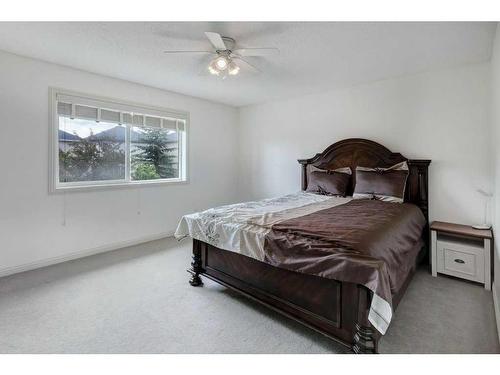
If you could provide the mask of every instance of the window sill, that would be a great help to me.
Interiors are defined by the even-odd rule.
[[[149,187],[167,185],[181,185],[190,183],[188,179],[169,179],[167,180],[155,180],[145,181],[123,182],[117,182],[102,184],[74,185],[56,185],[55,187],[51,187],[50,191],[51,193],[72,192],[78,192],[98,190],[107,190],[117,188],[130,188]]]

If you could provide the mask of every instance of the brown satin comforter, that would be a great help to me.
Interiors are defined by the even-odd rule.
[[[364,285],[391,304],[393,294],[398,291],[414,264],[421,246],[421,235],[426,223],[423,214],[417,206],[410,204],[391,203],[374,200],[353,200],[348,203],[289,220],[273,225],[265,240],[265,262],[274,266],[294,271],[342,281],[355,283]]]

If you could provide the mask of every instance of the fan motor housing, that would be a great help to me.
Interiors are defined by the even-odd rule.
[[[224,42],[226,46],[227,50],[231,50],[233,49],[235,44],[235,40],[232,38],[223,36],[221,37]]]

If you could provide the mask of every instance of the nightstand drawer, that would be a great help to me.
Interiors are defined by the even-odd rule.
[[[474,281],[480,282],[484,282],[484,248],[470,245],[465,245],[451,241],[437,240],[437,272],[463,278]]]

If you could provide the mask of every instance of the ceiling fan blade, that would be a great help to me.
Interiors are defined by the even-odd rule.
[[[213,32],[205,32],[205,34],[215,48],[216,50],[220,50],[222,51],[227,50],[227,48],[220,34]]]
[[[245,70],[255,73],[259,73],[262,71],[247,61],[240,57],[235,57],[232,59],[234,59],[239,67],[244,69]]]
[[[163,51],[163,53],[170,54],[179,54],[183,53],[198,54],[214,54],[216,53],[212,51],[194,50],[165,50],[167,51]]]
[[[240,56],[246,57],[246,56],[250,57],[261,56],[267,56],[279,54],[279,49],[270,47],[269,48],[265,47],[267,48],[242,48],[234,50],[233,53]]]

